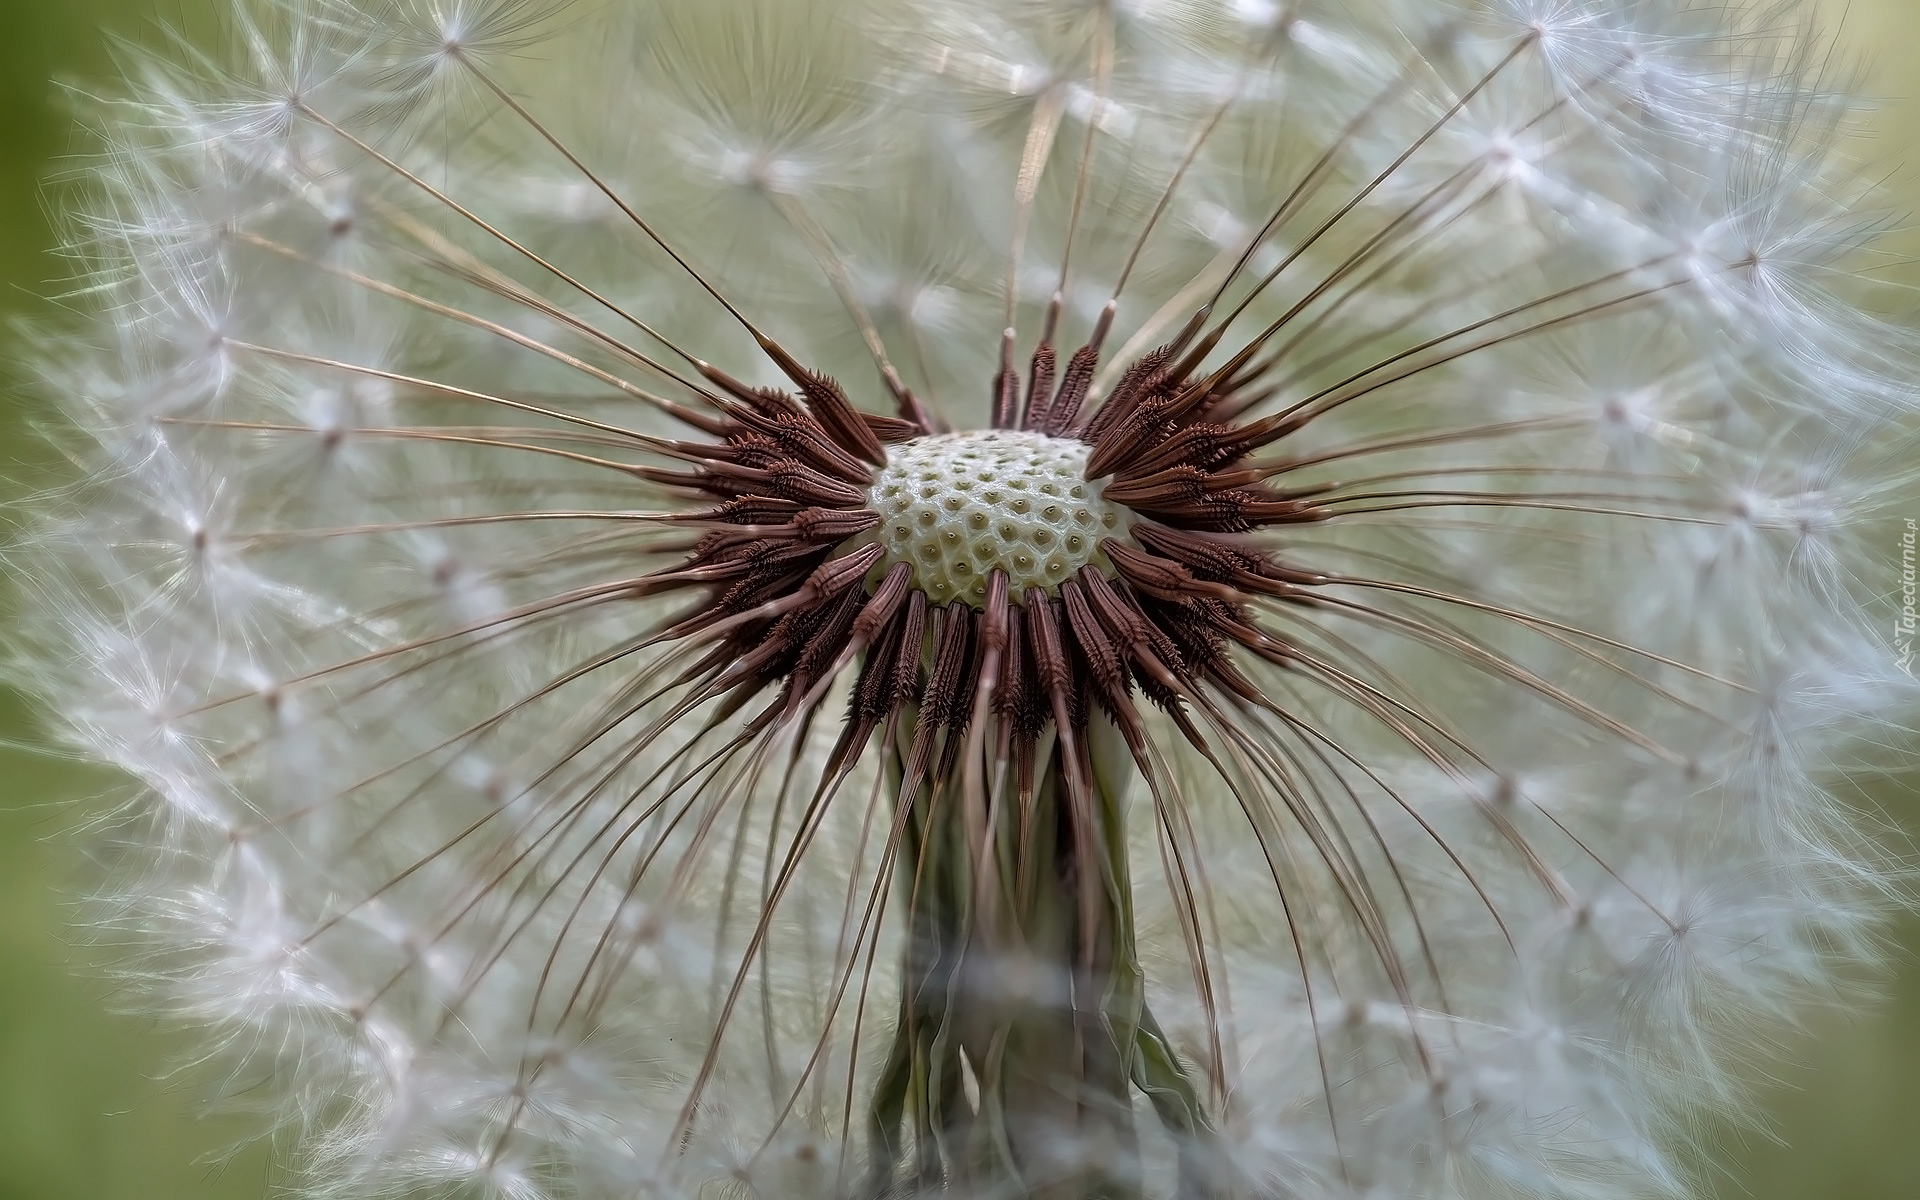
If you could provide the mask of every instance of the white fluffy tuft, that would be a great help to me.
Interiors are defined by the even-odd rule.
[[[1835,146],[1850,106],[1823,85],[1815,39],[1779,12],[1679,0],[1132,0],[701,0],[565,5],[514,0],[237,0],[228,61],[151,65],[102,116],[107,144],[72,236],[90,314],[44,364],[86,477],[46,500],[16,560],[27,583],[18,668],[76,747],[138,781],[101,907],[158,1005],[209,1030],[235,1096],[268,1094],[311,1196],[836,1197],[860,1194],[867,1102],[897,1009],[900,929],[863,923],[892,813],[870,760],[824,815],[806,807],[844,700],[746,752],[667,694],[678,664],[647,638],[675,615],[630,594],[686,534],[646,518],[672,501],[631,471],[605,428],[684,438],[662,406],[700,377],[674,346],[756,385],[779,379],[716,294],[876,412],[890,411],[868,345],[963,430],[982,424],[1008,318],[1030,339],[1051,303],[1078,337],[1116,296],[1107,375],[1168,338],[1246,252],[1239,337],[1278,323],[1271,405],[1325,412],[1274,451],[1341,507],[1278,544],[1332,599],[1264,613],[1309,652],[1351,665],[1343,679],[1263,664],[1256,683],[1292,716],[1241,713],[1242,743],[1176,752],[1177,804],[1134,797],[1133,895],[1142,962],[1168,1046],[1215,1099],[1222,1163],[1250,1196],[1614,1200],[1688,1194],[1697,1113],[1737,1113],[1770,1038],[1875,947],[1877,913],[1898,895],[1875,839],[1835,791],[1916,699],[1882,631],[1899,554],[1887,507],[1912,470],[1913,353],[1860,309],[1874,220]],[[762,905],[774,913],[718,1054],[705,1055]],[[1142,1194],[1165,1195],[1174,1147],[1146,1146]],[[798,875],[774,900],[769,880],[804,827]],[[1263,826],[1222,778],[1275,801]]]

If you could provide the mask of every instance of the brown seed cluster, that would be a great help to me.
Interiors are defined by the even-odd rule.
[[[1289,646],[1260,629],[1248,603],[1254,595],[1295,599],[1314,578],[1286,569],[1244,535],[1265,526],[1324,519],[1310,492],[1290,494],[1268,486],[1246,455],[1286,432],[1272,421],[1239,427],[1213,417],[1246,404],[1229,373],[1196,374],[1205,350],[1176,340],[1130,364],[1103,403],[1082,419],[1098,362],[1097,340],[1077,350],[1056,379],[1055,350],[1043,341],[1024,378],[1006,362],[993,383],[996,426],[1086,442],[1086,483],[1131,513],[1123,531],[1102,536],[1098,557],[1052,586],[1019,586],[995,568],[971,596],[947,603],[916,584],[913,564],[888,560],[870,490],[887,460],[885,446],[935,434],[909,395],[898,418],[861,413],[837,384],[771,347],[799,394],[745,385],[709,367],[724,417],[704,420],[714,444],[679,444],[694,468],[682,473],[648,468],[648,477],[719,502],[687,519],[711,527],[684,562],[650,577],[648,591],[703,588],[707,598],[663,635],[708,644],[680,677],[692,686],[687,706],[721,697],[736,709],[767,690],[779,697],[748,720],[749,733],[808,711],[840,671],[859,658],[848,721],[829,763],[830,775],[849,770],[874,732],[912,720],[902,796],[947,779],[975,722],[989,722],[1026,795],[1034,788],[1035,749],[1049,727],[1060,731],[1069,791],[1081,791],[1090,773],[1084,730],[1096,710],[1115,723],[1138,758],[1148,753],[1137,693],[1174,717],[1190,740],[1203,740],[1184,714],[1191,704],[1259,702],[1229,653],[1234,645],[1276,663],[1288,660]]]

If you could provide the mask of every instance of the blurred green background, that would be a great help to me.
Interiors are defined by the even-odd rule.
[[[111,782],[31,749],[31,725],[17,700],[0,691],[0,1200],[256,1200],[275,1191],[267,1154],[259,1146],[231,1154],[246,1126],[201,1115],[192,1083],[169,1081],[188,1044],[148,1021],[116,1014],[113,992],[71,935],[70,888],[79,856],[70,835],[75,806]],[[1716,1181],[1721,1200],[1914,1200],[1920,1196],[1920,922],[1909,921],[1882,1002],[1856,1012],[1828,1014],[1790,1053],[1767,1096],[1773,1135],[1719,1131],[1726,1174]],[[210,29],[208,0],[0,0],[0,278],[0,315],[45,316],[63,275],[47,219],[72,155],[87,149],[56,80],[83,86],[113,78],[110,37],[157,46],[163,28]],[[1852,149],[1917,209],[1920,202],[1920,0],[1830,0],[1823,4],[1847,55],[1865,59],[1867,90],[1882,101],[1874,136],[1858,138]],[[14,494],[54,467],[29,432],[37,402],[23,392],[0,351],[0,468]],[[1920,836],[1920,804],[1911,795],[1912,774],[1877,788],[1876,799]],[[1905,260],[1889,265],[1889,277],[1920,286],[1920,267]],[[1920,232],[1910,228],[1892,240],[1898,253],[1920,255]]]

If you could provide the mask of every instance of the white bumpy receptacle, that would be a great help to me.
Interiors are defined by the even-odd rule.
[[[884,519],[874,534],[887,553],[875,577],[902,561],[913,566],[913,582],[935,605],[960,600],[979,608],[984,604],[988,577],[995,568],[1005,572],[1015,599],[1034,586],[1052,590],[1086,566],[1104,561],[1098,549],[1102,539],[1126,531],[1126,509],[1103,501],[1099,487],[1084,478],[1090,446],[1079,440],[1011,430],[987,430],[924,437],[888,449],[888,461],[871,488],[869,503]]]

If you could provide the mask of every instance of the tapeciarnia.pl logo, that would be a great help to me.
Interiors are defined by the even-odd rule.
[[[1901,607],[1895,630],[1895,644],[1900,668],[1911,676],[1914,670],[1916,619],[1916,519],[1907,518],[1902,538],[1900,587]]]

